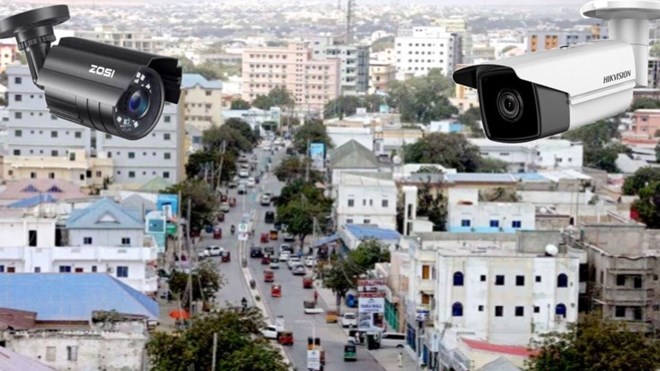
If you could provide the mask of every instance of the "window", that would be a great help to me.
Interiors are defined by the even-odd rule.
[[[463,286],[464,281],[464,277],[462,272],[455,272],[453,276],[453,285],[456,286]]]
[[[51,179],[54,179],[55,177],[55,173],[53,172],[49,172],[48,176],[50,180]]]
[[[22,101],[22,95],[20,94],[16,94],[15,97],[15,101],[20,102],[18,101]]]
[[[524,307],[522,306],[516,306],[515,309],[515,315],[516,317],[520,317],[524,316]]]
[[[625,286],[626,282],[626,276],[624,275],[618,275],[617,274],[616,281],[617,286]]]
[[[364,219],[363,224],[370,224],[371,222],[371,220],[369,219]]]
[[[22,137],[22,130],[15,130],[15,137]]]
[[[467,219],[463,219],[462,221],[461,219],[461,227],[470,227],[471,225],[471,221]]]
[[[54,157],[58,157],[59,154],[57,150],[51,150],[51,156]]]
[[[122,245],[130,245],[130,238],[126,237],[123,237],[121,240]]]
[[[170,173],[166,171],[164,172],[163,173],[163,178],[167,179],[170,178]]]
[[[22,84],[22,77],[15,77],[14,80],[15,84]]]
[[[642,287],[642,277],[640,276],[634,276],[633,279],[633,287],[637,289],[641,289]]]
[[[521,221],[514,220],[513,222],[512,220],[512,228],[521,228]]]
[[[128,158],[130,159],[134,159],[135,157],[135,153],[133,152],[128,152]]]
[[[92,237],[84,237],[83,240],[83,244],[86,245],[91,245],[92,243]]]
[[[52,346],[47,346],[46,349],[46,361],[49,362],[55,362],[56,360],[56,347]]]
[[[58,132],[56,131],[51,131],[51,138],[58,138]]]
[[[13,155],[16,156],[20,156],[21,154],[21,153],[20,149],[14,149],[13,151]]]
[[[503,306],[495,306],[495,316],[498,317],[502,317],[503,315]]]
[[[92,272],[96,273],[97,271],[97,266],[95,265],[94,264],[91,268],[91,272]]]
[[[462,317],[463,313],[463,308],[461,303],[459,302],[457,302],[452,305],[452,316],[457,317]]]
[[[505,283],[505,276],[503,275],[496,275],[495,285],[498,286],[503,286]]]
[[[563,288],[568,287],[568,278],[566,274],[561,273],[561,274],[558,275],[557,280],[557,287]]]
[[[82,137],[82,133],[80,131],[76,131],[74,135],[76,139],[77,138],[81,138]]]
[[[164,140],[170,140],[171,138],[171,137],[170,133],[164,133]]]
[[[490,227],[499,227],[499,220],[490,220]]]
[[[534,306],[533,309],[534,313],[540,313],[540,307],[538,306]]]
[[[167,160],[171,159],[171,154],[169,152],[165,152],[164,155],[164,159]]]
[[[21,119],[22,117],[22,112],[15,112],[15,115],[14,115],[16,119]]]
[[[67,346],[67,360],[70,361],[77,361],[78,346]]]
[[[135,178],[135,172],[133,171],[129,171],[128,173],[128,177],[131,178]]]
[[[36,179],[37,177],[37,173],[35,172],[31,172],[30,175],[31,179]]]
[[[484,306],[482,305],[478,305],[478,310],[479,312],[483,312],[484,308]]]
[[[128,267],[126,266],[118,266],[117,269],[117,277],[122,278],[127,278],[128,276]]]
[[[555,313],[557,316],[561,316],[565,318],[566,318],[566,307],[565,305],[560,303],[556,307]]]
[[[542,282],[541,277],[542,276],[537,276],[539,275],[535,276],[535,282],[539,283]]]
[[[0,265],[0,273],[4,273],[5,272],[5,268],[4,265]]]
[[[348,207],[354,207],[354,199],[348,199]]]
[[[389,200],[385,199],[383,199],[381,204],[383,208],[387,208],[389,204]]]
[[[525,282],[525,277],[522,275],[517,275],[516,278],[516,286],[524,286]]]
[[[615,317],[618,318],[622,318],[626,316],[626,307],[620,306],[616,306],[615,309]]]
[[[35,267],[34,268],[34,273],[41,273],[41,267],[37,267],[39,266]]]
[[[480,275],[480,280],[481,282],[485,282],[486,280],[486,275]]]
[[[74,269],[75,273],[82,273],[84,272],[84,268],[80,267],[78,268],[76,268]]]
[[[353,219],[349,218],[350,219],[346,219],[346,224],[353,224]]]
[[[37,245],[37,231],[35,230],[29,230],[28,233],[28,246],[32,247],[36,247]]]
[[[71,271],[71,266],[59,266],[59,272],[62,273],[70,273]]]

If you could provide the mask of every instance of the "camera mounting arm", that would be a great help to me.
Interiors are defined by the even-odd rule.
[[[15,37],[18,45],[18,49],[25,52],[32,79],[35,85],[43,90],[43,86],[37,84],[38,75],[50,50],[51,43],[56,40],[54,33],[53,26],[60,24],[66,21],[70,18],[67,5],[55,5],[31,10],[8,17],[0,20],[0,39]]]
[[[611,39],[627,42],[633,47],[635,57],[636,81],[637,86],[644,87],[648,86],[649,26],[650,20],[660,18],[660,1],[650,0],[595,0],[584,5],[581,9],[582,16],[608,20],[608,28]]]

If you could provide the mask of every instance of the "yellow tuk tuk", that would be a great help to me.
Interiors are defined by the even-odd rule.
[[[337,323],[338,321],[338,312],[335,310],[328,310],[326,313],[326,323]]]

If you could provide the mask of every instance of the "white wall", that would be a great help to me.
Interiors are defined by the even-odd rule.
[[[462,220],[470,220],[470,227],[477,228],[483,227],[490,228],[490,220],[497,220],[499,223],[499,227],[505,230],[509,230],[515,228],[530,230],[535,229],[535,206],[530,203],[512,203],[490,202],[483,202],[476,205],[462,205],[450,204],[448,208],[448,223],[449,229],[462,226]],[[520,227],[514,227],[512,224],[513,220],[521,223]]]
[[[28,217],[23,219],[4,219],[0,221],[0,247],[18,247],[29,246],[29,230],[36,230],[37,234],[36,247],[50,247],[54,246],[55,240],[55,227],[56,221],[52,219]]]
[[[396,187],[392,181],[390,186],[372,186],[344,185],[340,184],[337,189],[336,210],[338,225],[342,225],[347,223],[347,219],[353,219],[353,223],[358,224],[365,224],[363,219],[369,219],[369,224],[376,224],[379,228],[396,229],[396,214],[397,192]],[[353,200],[353,207],[349,206],[349,199]],[[387,204],[384,208],[383,204],[384,200]]]
[[[326,126],[326,130],[334,145],[334,148],[338,148],[349,141],[354,140],[366,148],[372,150],[374,146],[374,140],[371,128],[335,127],[337,126]]]
[[[122,238],[130,238],[130,247],[143,246],[144,230],[127,230],[105,229],[69,229],[69,246],[85,246],[84,241],[85,237],[92,237],[92,246],[122,246]]]
[[[403,80],[406,74],[411,74],[415,76],[422,76],[427,74],[430,69],[435,68],[441,68],[443,72],[447,76],[453,72],[454,68],[454,53],[459,51],[453,50],[455,40],[455,36],[445,32],[443,28],[437,27],[414,27],[413,29],[407,30],[400,30],[398,34],[395,38],[396,63],[396,80]]]

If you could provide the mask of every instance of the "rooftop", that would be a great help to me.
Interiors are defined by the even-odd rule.
[[[54,371],[55,369],[48,366],[28,357],[12,351],[4,347],[0,347],[0,371],[23,371],[27,370],[34,371]]]
[[[108,274],[100,273],[18,273],[14,274],[0,274],[0,307],[33,312],[37,313],[37,321],[91,321],[93,311],[116,311],[123,314],[136,315],[142,315],[152,320],[158,320],[159,312],[158,303]]]
[[[73,198],[78,198],[88,196],[81,191],[79,186],[65,180],[53,179],[21,179],[23,180],[8,181],[5,190],[0,195],[0,199],[5,200],[13,200],[15,201],[33,197],[42,194],[49,194],[57,200],[65,200]]]
[[[358,168],[376,169],[380,168],[379,161],[372,151],[368,149],[356,141],[352,139],[351,140],[342,145],[331,152],[330,165],[331,169],[351,169]]]
[[[456,173],[452,174],[445,174],[445,178],[447,182],[471,182],[490,183],[494,182],[503,183],[517,183],[517,181],[511,174],[505,173]]]
[[[198,86],[205,89],[222,89],[222,82],[218,80],[210,81],[205,78],[199,74],[187,74],[185,72],[182,76],[181,87],[183,89],[194,88],[192,87]]]
[[[484,341],[461,338],[462,341],[470,348],[474,350],[478,350],[490,352],[506,354],[521,357],[528,357],[534,354],[534,352],[530,350],[525,346],[518,346],[504,345],[494,344]]]
[[[122,230],[129,229],[144,229],[144,223],[139,210],[123,206],[108,198],[102,198],[86,208],[73,210],[67,220],[66,225],[66,229],[118,229]]]
[[[350,173],[342,173],[340,180],[340,185],[361,186],[393,187],[396,187],[395,182],[391,178],[391,173],[389,179],[384,176],[380,173],[374,173],[372,177],[367,173],[358,174]]]
[[[366,239],[372,238],[380,240],[398,240],[402,237],[396,230],[386,229],[371,226],[354,224],[346,224],[345,227],[352,235],[361,240]]]

